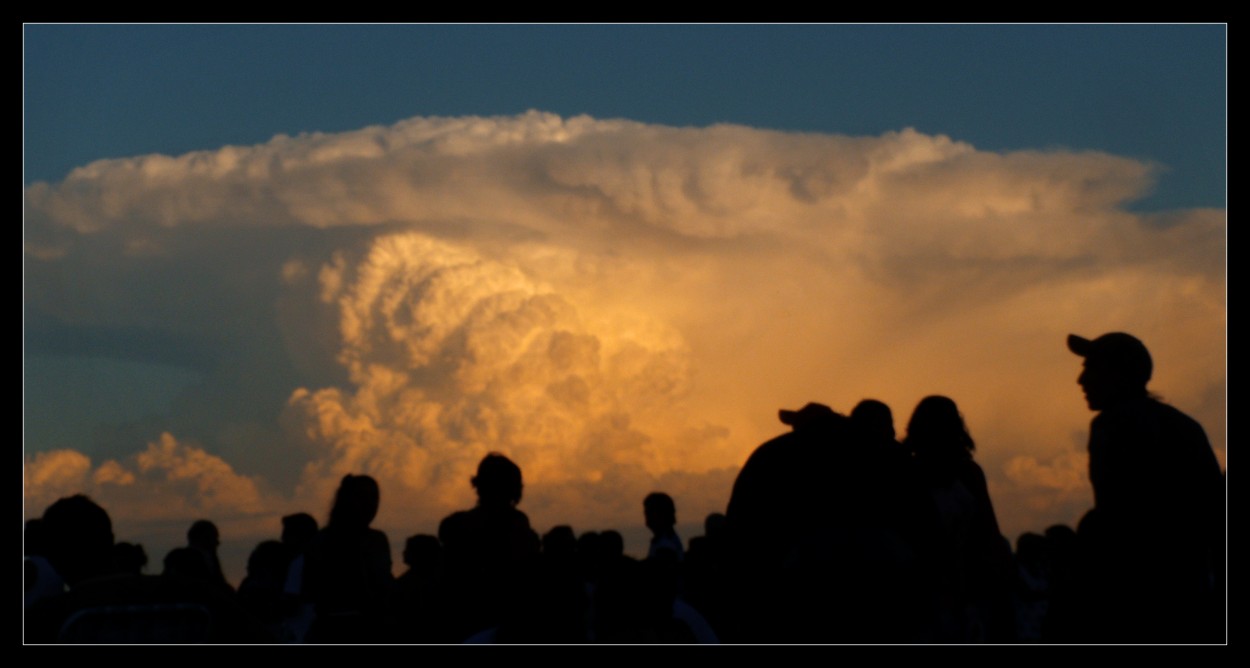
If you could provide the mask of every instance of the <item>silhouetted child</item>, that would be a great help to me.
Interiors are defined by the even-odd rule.
[[[681,562],[684,557],[684,546],[675,529],[676,521],[676,513],[675,504],[669,495],[661,492],[653,492],[644,499],[644,511],[645,525],[652,532],[647,558],[655,558],[661,550],[671,552],[676,562]]]

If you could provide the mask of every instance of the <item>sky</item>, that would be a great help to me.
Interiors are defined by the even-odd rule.
[[[700,534],[704,515],[724,509],[736,471],[757,444],[784,431],[776,411],[818,401],[845,412],[868,396],[890,404],[900,436],[913,406],[930,393],[953,397],[967,420],[1005,535],[1076,521],[1093,502],[1085,469],[1088,420],[1065,335],[1128,331],[1145,341],[1156,361],[1151,390],[1202,422],[1222,462],[1226,460],[1227,26],[1182,25],[26,25],[23,32],[24,517],[65,495],[84,491],[110,510],[118,539],[145,543],[153,571],[200,516],[218,522],[226,570],[237,583],[250,548],[279,534],[281,515],[304,510],[324,521],[336,482],[348,471],[376,476],[383,490],[378,521],[397,551],[406,535],[434,532],[440,517],[474,503],[468,479],[486,451],[505,452],[525,471],[524,509],[536,528],[620,529],[634,554],[646,549],[640,501],[654,489],[674,496],[684,537]]]

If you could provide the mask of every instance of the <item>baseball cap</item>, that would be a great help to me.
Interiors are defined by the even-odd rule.
[[[1067,338],[1067,346],[1075,354],[1114,370],[1125,378],[1145,385],[1151,378],[1153,367],[1151,356],[1142,342],[1130,334],[1119,332],[1111,332],[1090,340],[1071,333]]]

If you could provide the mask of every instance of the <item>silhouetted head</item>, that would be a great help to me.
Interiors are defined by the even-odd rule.
[[[187,535],[188,545],[204,550],[211,551],[215,551],[220,543],[218,530],[214,523],[206,519],[202,519],[193,523],[188,530]]]
[[[644,499],[644,509],[645,523],[648,529],[655,533],[666,532],[670,531],[676,523],[676,512],[674,500],[667,494],[660,492],[653,492]]]
[[[302,549],[315,537],[319,527],[316,520],[310,514],[301,512],[282,517],[282,527],[281,542],[291,548],[298,550]]]
[[[471,479],[471,483],[476,490],[481,505],[492,505],[505,503],[515,505],[521,501],[523,486],[521,469],[507,457],[499,453],[491,452],[480,463],[476,475]]]
[[[571,557],[575,554],[577,541],[575,534],[571,526],[567,525],[557,525],[542,536],[542,551],[546,556]]]
[[[795,431],[822,436],[832,436],[840,432],[849,419],[836,412],[827,405],[810,402],[797,411],[783,409],[779,411],[779,418],[782,423],[791,426]]]
[[[705,535],[710,537],[719,535],[724,532],[727,526],[727,519],[724,513],[714,512],[707,515],[704,522],[704,531]]]
[[[935,395],[924,398],[916,407],[908,424],[905,444],[916,456],[928,459],[941,460],[966,459],[970,458],[975,446],[957,406],[953,400],[944,396]]]
[[[253,585],[257,584],[280,587],[285,577],[289,559],[287,549],[280,541],[266,540],[258,544],[249,556],[247,564],[247,577],[251,580]]]
[[[860,433],[875,440],[894,440],[896,436],[892,412],[888,405],[880,401],[872,399],[864,399],[855,406],[850,415],[850,419]]]
[[[189,579],[210,582],[214,579],[208,563],[200,552],[190,547],[179,547],[169,551],[164,558],[162,576]]]
[[[437,565],[441,559],[442,547],[437,537],[429,534],[418,534],[410,537],[406,540],[403,555],[403,562],[411,568],[419,570]]]
[[[367,475],[346,474],[342,479],[331,510],[328,525],[340,528],[367,528],[378,512],[380,498],[380,491],[376,480]]]
[[[135,544],[127,542],[118,542],[113,545],[112,556],[112,564],[114,572],[137,575],[141,574],[144,568],[148,563],[148,557],[145,550],[141,544]]]
[[[1084,358],[1083,370],[1078,379],[1086,398],[1087,404],[1091,410],[1101,410],[1122,400],[1146,396],[1146,386],[1152,375],[1153,366],[1150,354],[1140,340],[1126,333],[1113,332],[1091,340],[1070,334],[1067,339],[1067,347],[1074,353]]]
[[[114,541],[110,516],[107,511],[82,494],[60,499],[48,507],[42,517],[47,559],[66,582],[71,586],[83,580],[107,573],[111,567],[112,548]]]
[[[622,535],[616,530],[610,529],[600,532],[600,546],[606,556],[616,558],[623,556],[624,552],[624,540]]]

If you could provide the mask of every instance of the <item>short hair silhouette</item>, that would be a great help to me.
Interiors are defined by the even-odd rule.
[[[505,502],[512,504],[518,504],[522,498],[523,484],[521,469],[514,462],[504,455],[497,452],[491,452],[483,458],[479,464],[476,475],[471,479],[471,483],[476,490],[479,498],[479,502],[487,504]]]
[[[220,542],[220,534],[218,529],[212,521],[205,519],[195,521],[188,530],[187,535],[188,544],[194,546],[209,548],[214,548],[218,546]]]
[[[114,572],[140,575],[149,560],[144,547],[140,544],[125,542],[118,542],[113,545],[112,561]]]
[[[316,519],[307,513],[301,512],[284,516],[281,521],[283,526],[281,541],[285,544],[298,549],[304,546],[315,537],[319,528]]]
[[[412,568],[427,567],[431,564],[436,564],[441,558],[442,546],[437,537],[429,534],[417,534],[407,538],[402,556],[404,564]]]
[[[114,541],[111,520],[107,512],[87,496],[80,494],[60,499],[48,507],[43,514],[43,526],[47,549],[47,558],[56,570],[71,586],[80,581],[107,572],[111,565],[112,548]]]
[[[877,438],[888,439],[894,439],[896,435],[892,412],[888,405],[878,400],[872,399],[863,399],[851,410],[850,419],[864,434]]]
[[[662,492],[653,492],[643,499],[644,511],[647,527],[654,531],[660,528],[671,528],[676,522],[676,513],[675,504],[671,496]]]

